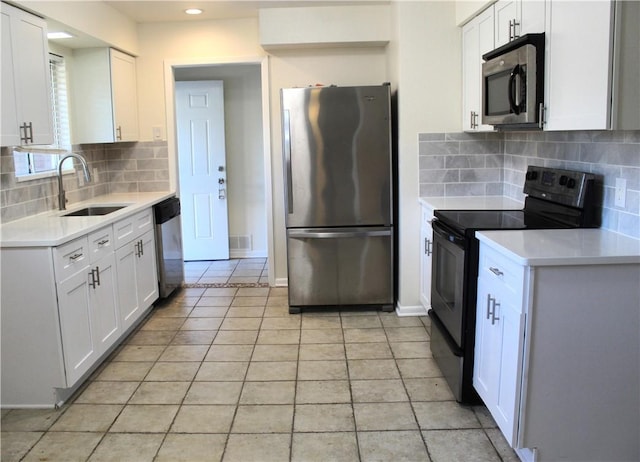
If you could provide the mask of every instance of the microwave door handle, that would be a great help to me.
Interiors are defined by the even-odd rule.
[[[515,81],[517,76],[519,76],[520,70],[520,65],[516,65],[513,69],[511,73],[509,78],[508,89],[508,100],[510,109],[514,114],[519,115],[520,113],[520,108],[519,104],[515,102],[515,96],[516,90],[515,86],[516,82]]]

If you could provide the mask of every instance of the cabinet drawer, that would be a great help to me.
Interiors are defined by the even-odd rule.
[[[515,263],[502,255],[498,252],[485,246],[481,246],[479,264],[479,277],[487,278],[493,284],[500,285],[511,292],[517,294],[521,293],[523,289],[524,267]]]
[[[77,239],[53,249],[54,255],[54,261],[56,281],[61,282],[74,274],[80,270],[88,266],[90,261],[90,253],[87,236]]]
[[[149,230],[153,228],[153,212],[151,207],[119,221],[113,225],[113,229],[116,248],[120,248],[123,245],[140,236]]]
[[[108,226],[92,233],[88,237],[88,242],[90,253],[90,262],[94,263],[104,256],[114,251],[114,247],[113,226]]]

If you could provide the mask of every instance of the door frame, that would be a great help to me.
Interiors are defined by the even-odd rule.
[[[268,280],[271,287],[275,286],[275,267],[273,217],[272,176],[270,110],[268,56],[256,56],[258,57],[235,58],[228,58],[224,59],[214,58],[168,59],[164,60],[164,78],[165,100],[170,190],[175,191],[179,197],[178,155],[175,104],[175,80],[174,69],[178,68],[199,67],[209,67],[244,64],[253,64],[260,65],[261,75],[262,119],[263,152],[266,216],[267,230],[267,250]]]

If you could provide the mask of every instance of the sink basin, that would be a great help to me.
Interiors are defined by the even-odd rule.
[[[121,209],[127,206],[123,205],[117,206],[91,206],[68,213],[61,216],[95,216],[106,215]]]

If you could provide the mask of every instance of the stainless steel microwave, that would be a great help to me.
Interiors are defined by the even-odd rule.
[[[495,50],[483,55],[482,74],[482,123],[493,125],[498,129],[531,129],[542,128],[543,101],[544,91],[544,33],[538,34],[527,34]]]

